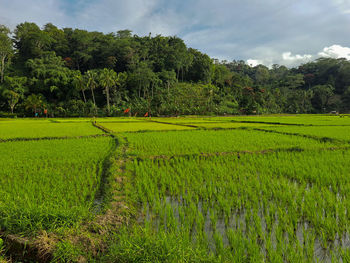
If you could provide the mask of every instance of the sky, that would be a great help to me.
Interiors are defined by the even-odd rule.
[[[0,23],[8,26],[12,29],[21,22],[36,22],[40,27],[50,22],[60,28],[67,27],[85,29],[90,31],[115,32],[119,30],[128,29],[139,36],[148,35],[151,31],[152,35],[177,36],[183,39],[187,45],[220,60],[243,60],[253,66],[260,64],[268,66],[275,64],[285,65],[291,67],[322,57],[345,58],[350,59],[350,0],[214,0],[81,0],[0,0]]]

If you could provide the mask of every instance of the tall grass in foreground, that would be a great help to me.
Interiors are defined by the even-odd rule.
[[[175,158],[169,161],[161,160],[134,161],[126,167],[131,179],[126,191],[129,199],[136,201],[142,212],[139,219],[140,225],[126,229],[116,236],[108,257],[118,259],[122,262],[204,262],[207,257],[209,262],[302,262],[329,261],[336,262],[342,258],[344,263],[349,254],[350,168],[350,151],[319,152],[308,151],[301,153],[289,153],[283,152],[260,155],[243,155],[239,158],[231,156],[224,156],[208,158]]]
[[[12,232],[29,232],[41,229],[49,230],[58,227],[71,225],[88,216],[101,182],[102,162],[109,152],[112,146],[113,140],[107,136],[103,138],[57,140],[26,142],[15,142],[1,143],[0,148],[0,229]]]

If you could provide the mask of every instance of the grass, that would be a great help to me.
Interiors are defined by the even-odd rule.
[[[195,125],[201,128],[205,128],[209,129],[216,128],[218,129],[223,128],[240,128],[245,127],[249,128],[254,127],[252,128],[267,127],[275,127],[273,126],[268,124],[260,123],[248,123],[230,122],[208,122],[206,123],[196,123]]]
[[[345,125],[350,126],[350,117],[344,115],[344,117],[337,116],[321,115],[263,115],[261,116],[246,116],[224,117],[215,117],[210,119],[213,121],[228,121],[249,122],[253,122],[276,123],[287,124],[302,125],[321,125],[330,126],[341,125]]]
[[[202,123],[214,121],[213,117],[167,117],[152,117],[152,120],[161,122],[174,123],[184,124],[193,123]]]
[[[343,115],[339,116],[333,115],[314,115],[300,114],[298,115],[268,115],[236,116],[226,116],[204,117],[197,117],[193,116],[189,117],[158,118],[151,118],[154,120],[168,122],[184,123],[199,122],[227,122],[231,121],[254,122],[259,122],[291,124],[312,125],[350,125],[350,119],[349,115]]]
[[[347,141],[350,142],[350,126],[323,126],[319,127],[315,126],[308,127],[298,126],[284,126],[282,127],[262,127],[264,128],[262,129],[275,131],[285,133],[291,133],[314,136],[321,138],[330,138]]]
[[[200,261],[207,259],[211,262],[271,262],[274,257],[273,262],[297,262],[326,261],[333,257],[340,258],[339,244],[348,230],[348,216],[346,212],[349,207],[350,180],[348,174],[350,167],[350,151],[319,152],[307,151],[302,153],[291,153],[283,152],[261,155],[225,156],[213,157],[209,160],[196,157],[183,159],[134,161],[128,164],[127,169],[132,177],[126,191],[129,199],[134,201],[141,211],[141,223],[133,228],[126,228],[114,237],[107,259],[120,259],[124,262],[145,262]]]
[[[51,119],[50,117],[49,121],[55,123],[75,123],[88,122],[92,123],[90,122],[94,119],[92,118],[88,118],[82,117],[80,118],[55,118]]]
[[[4,121],[0,122],[0,139],[28,138],[34,138],[57,137],[65,137],[84,136],[102,134],[104,133],[102,131],[92,126],[92,124],[87,122],[67,123],[53,123],[47,120],[13,120],[9,121]]]
[[[284,135],[251,130],[235,129],[237,130],[205,130],[183,131],[159,132],[135,133],[125,134],[130,144],[129,154],[139,156],[177,155],[186,154],[214,153],[244,151],[261,151],[271,149],[285,149],[289,148],[308,149],[317,149],[335,146],[331,143],[324,143],[311,139],[288,135]]]
[[[107,117],[103,118],[96,118],[96,121],[99,122],[137,122],[141,121],[141,122],[150,120],[149,119],[149,118],[130,117],[129,117]]]
[[[0,149],[0,197],[0,229],[15,233],[36,231],[41,229],[50,230],[60,227],[72,225],[82,219],[89,216],[89,212],[93,206],[96,195],[101,183],[102,162],[112,147],[112,138],[100,138],[40,141],[30,142],[12,142],[2,143]]]
[[[350,152],[347,148],[349,140],[350,117],[311,115],[261,116],[153,118],[96,118],[98,124],[115,133],[114,137],[80,138],[68,138],[57,140],[21,141],[1,142],[0,147],[0,230],[23,235],[35,235],[43,230],[60,236],[53,255],[56,262],[77,262],[83,259],[87,262],[347,262],[350,258],[349,228],[350,192]],[[69,137],[102,134],[101,130],[93,127],[91,118],[72,118],[68,119],[0,119],[0,138],[22,138]],[[96,206],[105,192],[111,203],[106,213],[95,215],[100,211]],[[290,125],[279,126],[270,124],[277,122]],[[323,140],[324,136],[337,140]],[[191,128],[185,125],[193,125],[201,128]],[[119,147],[114,151],[116,142]]]
[[[154,122],[146,121],[142,122],[132,122],[128,123],[120,122],[99,122],[99,124],[108,129],[113,131],[114,132],[136,132],[142,131],[163,130],[188,130],[193,128],[189,127],[188,127],[176,125],[171,125]]]

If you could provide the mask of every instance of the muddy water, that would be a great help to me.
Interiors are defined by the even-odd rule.
[[[247,233],[249,230],[249,222],[246,210],[238,211],[233,211],[228,220],[221,215],[217,215],[216,224],[214,228],[211,216],[210,210],[214,211],[213,207],[208,207],[208,205],[204,205],[202,201],[197,202],[197,210],[204,216],[204,230],[207,236],[208,244],[211,251],[215,252],[216,248],[215,244],[214,235],[215,231],[221,234],[224,246],[229,246],[229,241],[226,233],[228,229],[238,230],[243,233],[248,237]],[[326,249],[321,237],[315,236],[313,240],[313,256],[315,261],[324,262],[332,262],[332,253],[341,262],[343,262],[338,252],[339,249],[350,249],[350,233],[344,233],[342,234],[337,234],[334,241],[327,241]],[[261,207],[258,212],[262,232],[265,236],[270,238],[274,249],[277,248],[276,230],[278,226],[279,222],[276,211],[272,228],[268,231],[263,207]],[[295,234],[297,241],[303,249],[310,240],[310,233],[314,232],[313,227],[306,221],[304,222],[298,222]],[[162,223],[160,220],[152,211],[152,209],[149,204],[143,204],[142,211],[143,211],[142,215],[138,219],[139,223],[146,221],[152,222],[154,227],[157,229],[160,227],[166,227],[167,216],[165,216]],[[161,201],[162,206],[169,204],[173,210],[173,214],[180,227],[180,219],[179,208],[187,205],[185,201],[180,197],[179,199],[170,197],[167,197]],[[261,251],[263,255],[266,255],[266,245],[263,237],[261,245]],[[195,223],[192,230],[193,241],[196,241],[197,232]],[[289,240],[288,234],[284,232],[284,241],[287,243],[293,244],[293,240]]]

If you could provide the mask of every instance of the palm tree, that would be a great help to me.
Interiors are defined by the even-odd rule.
[[[117,73],[114,70],[110,69],[104,68],[102,72],[100,74],[100,82],[104,88],[105,90],[106,98],[107,102],[107,106],[108,114],[110,114],[110,90],[111,88],[115,88],[118,83],[119,78]]]
[[[81,91],[83,96],[84,101],[85,105],[87,101],[86,100],[85,91],[87,87],[84,80],[83,76],[82,76],[80,71],[76,71],[75,75],[74,73],[73,85],[74,85],[76,89]]]
[[[42,96],[42,95],[31,94],[30,97],[29,95],[25,101],[25,107],[28,111],[28,109],[32,109],[36,115],[37,111],[37,109],[43,106],[44,102]]]
[[[95,98],[93,89],[94,90],[97,86],[97,75],[95,71],[92,71],[90,70],[86,72],[87,80],[87,87],[89,87],[91,91],[93,100],[93,102],[95,110],[95,114],[97,114],[97,110]]]

